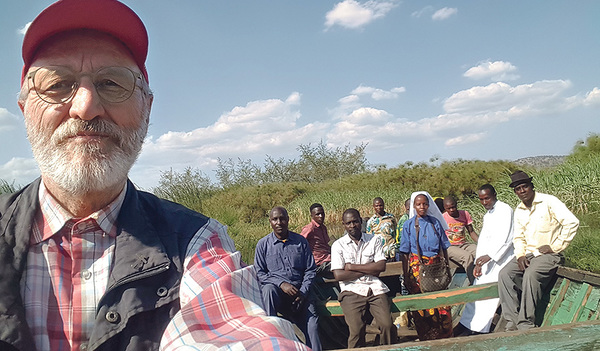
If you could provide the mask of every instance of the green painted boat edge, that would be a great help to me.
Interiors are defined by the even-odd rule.
[[[504,332],[435,340],[429,341],[409,342],[393,345],[361,348],[356,350],[367,351],[399,350],[406,351],[455,351],[459,350],[480,351],[496,350],[501,351],[527,351],[546,350],[555,351],[575,350],[590,351],[600,349],[600,320],[589,321],[536,328],[525,331]]]

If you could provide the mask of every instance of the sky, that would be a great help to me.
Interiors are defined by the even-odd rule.
[[[408,161],[471,159],[488,160],[512,160],[532,156],[569,154],[576,142],[600,131],[600,1],[590,0],[426,1],[369,0],[319,1],[268,1],[124,0],[143,19],[149,34],[148,73],[154,99],[148,136],[129,177],[141,188],[149,190],[158,185],[161,173],[171,170],[179,172],[189,166],[214,179],[219,159],[248,160],[261,166],[266,157],[293,159],[299,157],[298,146],[323,142],[331,148],[366,144],[366,157],[371,164],[395,167]],[[21,45],[26,25],[52,1],[42,0],[1,1],[0,12],[0,178],[21,186],[40,176],[26,137],[22,114],[16,103],[22,65]]]

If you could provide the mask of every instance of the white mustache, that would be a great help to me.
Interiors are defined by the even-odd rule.
[[[56,145],[64,142],[68,139],[76,136],[81,133],[92,133],[105,135],[121,144],[120,143],[122,139],[122,132],[115,124],[104,119],[97,118],[92,120],[83,120],[74,118],[70,118],[59,126],[52,135],[51,138],[52,143]]]

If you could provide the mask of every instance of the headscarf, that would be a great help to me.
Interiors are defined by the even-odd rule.
[[[428,199],[429,203],[429,207],[426,214],[430,216],[434,217],[439,220],[444,230],[448,230],[448,225],[442,214],[436,205],[433,199],[429,193],[425,191],[412,192],[411,196],[410,205],[409,218],[413,218],[416,214],[416,210],[414,207],[414,203],[416,196],[421,195],[425,195]]]

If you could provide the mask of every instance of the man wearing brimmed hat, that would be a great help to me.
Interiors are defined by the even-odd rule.
[[[507,321],[506,330],[525,330],[535,327],[535,310],[544,290],[556,272],[557,268],[564,260],[562,253],[567,247],[575,235],[580,222],[565,205],[554,196],[534,191],[533,178],[523,171],[519,170],[510,175],[511,181],[510,185],[521,202],[514,210],[514,236],[513,240],[515,257],[501,271],[499,275],[498,287],[503,317]]]
[[[149,88],[145,64],[148,42],[145,26],[132,10],[116,0],[61,0],[51,5],[36,17],[25,34],[22,50],[24,62],[19,100],[32,150],[42,176],[16,193],[0,197],[0,350],[159,350],[170,350],[185,345],[195,348],[256,349],[305,348],[295,337],[291,323],[275,317],[267,317],[261,308],[260,289],[251,268],[245,268],[225,227],[212,219],[137,189],[128,179],[128,172],[138,156],[147,131],[153,96]]]

